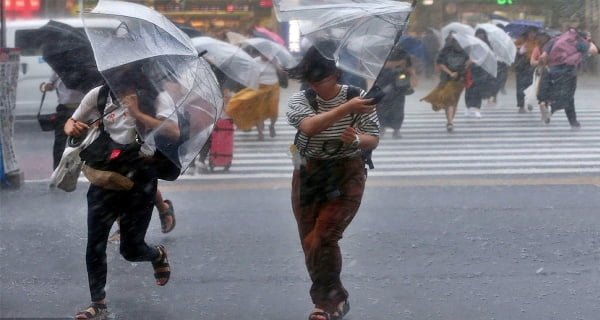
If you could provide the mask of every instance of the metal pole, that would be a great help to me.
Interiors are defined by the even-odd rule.
[[[6,46],[6,24],[5,19],[6,21],[5,10],[5,2],[4,0],[0,0],[0,30],[1,28],[0,35],[0,48],[5,48]]]

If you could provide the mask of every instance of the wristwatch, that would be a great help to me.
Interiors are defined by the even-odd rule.
[[[353,142],[351,143],[351,147],[356,148],[358,148],[360,143],[360,138],[358,134],[355,134],[355,138]]]

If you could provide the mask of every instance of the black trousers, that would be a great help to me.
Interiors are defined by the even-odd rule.
[[[110,230],[117,217],[121,217],[120,224],[120,253],[127,261],[155,261],[159,256],[159,250],[146,244],[144,239],[151,219],[157,187],[157,180],[153,179],[144,183],[136,182],[131,191],[112,191],[91,185],[87,193],[88,211],[88,236],[86,252],[86,262],[90,292],[92,301],[102,300],[106,297],[105,289],[107,273],[106,248]]]
[[[56,169],[60,161],[65,148],[67,140],[67,136],[64,132],[64,126],[67,120],[71,117],[75,110],[75,108],[69,108],[63,104],[59,104],[56,109],[57,115],[57,123],[54,129],[54,133],[53,158],[53,169]]]
[[[547,80],[545,81],[545,85],[550,86],[544,90],[546,90],[551,104],[552,113],[562,109],[564,110],[570,124],[573,125],[577,123],[577,115],[576,115],[574,98],[577,86],[577,71],[576,67],[567,65],[552,66],[546,74]]]
[[[525,97],[524,90],[528,88],[532,84],[533,80],[533,76],[534,68],[528,63],[516,68],[516,90],[517,106],[520,108],[525,106]]]

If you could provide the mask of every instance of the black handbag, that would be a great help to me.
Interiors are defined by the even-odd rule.
[[[41,110],[45,99],[46,91],[43,91],[43,92],[40,104],[37,115],[37,119],[42,131],[51,131],[55,130],[56,127],[58,122],[58,115],[56,112],[47,114],[41,114]]]

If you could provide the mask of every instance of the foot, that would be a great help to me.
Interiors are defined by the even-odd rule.
[[[527,107],[527,109],[531,112],[533,109],[534,108],[533,105],[528,104]]]
[[[475,112],[473,113],[475,118],[482,118],[481,112],[479,110],[475,110],[477,111],[473,111]]]
[[[464,116],[467,117],[471,117],[473,115],[470,108],[467,108],[464,113]]]
[[[454,128],[452,123],[447,123],[447,132],[453,132],[453,128]]]
[[[570,124],[571,125],[571,129],[578,130],[581,128],[581,124],[577,121],[575,121]]]
[[[107,315],[108,315],[108,311],[107,307],[105,303],[101,303],[93,302],[84,310],[80,311],[75,315],[74,319],[96,319],[94,320],[106,319]]]
[[[117,229],[110,237],[109,235],[108,241],[112,243],[116,243],[120,242],[120,229]]]
[[[258,141],[264,141],[264,134],[261,132],[259,132],[258,135]]]
[[[276,132],[275,129],[274,124],[271,124],[269,127],[269,133],[270,137],[274,137],[276,136]]]
[[[519,107],[518,112],[518,113],[522,114],[527,113],[527,112],[524,107]]]
[[[336,309],[336,312],[333,313],[331,319],[334,320],[342,320],[350,310],[350,305],[348,301],[349,300],[346,300],[339,303]]]
[[[171,201],[167,199],[168,200],[164,200],[164,209],[159,212],[159,216],[161,224],[161,233],[167,233],[171,232],[174,228],[176,224],[176,222],[173,205]]]
[[[332,319],[331,315],[323,310],[323,309],[315,307],[313,311],[311,313],[308,318],[308,320],[332,320]]]
[[[166,249],[161,245],[156,247],[159,252],[159,256],[156,261],[151,262],[154,270],[154,276],[156,280],[156,284],[160,286],[166,285],[170,278],[171,271],[170,266],[168,260]]]
[[[402,138],[401,137],[401,132],[400,134],[399,129],[395,129],[393,132],[392,137],[396,139]]]

